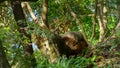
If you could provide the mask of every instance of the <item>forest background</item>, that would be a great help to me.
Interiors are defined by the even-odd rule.
[[[0,68],[52,68],[79,68],[94,67],[99,68],[97,67],[112,68],[119,68],[120,66],[120,14],[120,1],[118,0],[0,0],[0,52]],[[82,33],[83,33],[89,44],[89,51],[92,52],[92,56],[86,57],[87,56],[82,57],[80,56],[76,58],[66,58],[65,56],[57,58],[55,63],[50,62],[48,57],[47,57],[41,53],[43,49],[39,49],[39,47],[49,41],[48,38],[54,37],[53,36],[52,32],[54,32],[58,34],[63,34],[68,31],[78,31]],[[49,47],[51,52],[51,47],[49,46],[44,48],[49,49]],[[53,55],[54,54],[50,53],[50,58],[52,54]],[[36,45],[38,45],[38,49],[37,47]]]

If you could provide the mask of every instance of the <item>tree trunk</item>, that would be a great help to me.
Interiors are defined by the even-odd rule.
[[[29,65],[32,65],[28,67],[32,67],[35,68],[36,64],[36,62],[35,57],[31,54],[33,54],[33,51],[31,39],[31,35],[27,33],[27,29],[28,31],[27,27],[26,29],[27,25],[23,11],[23,9],[22,9],[20,0],[11,0],[11,3],[14,15],[15,21],[17,22],[18,30],[21,34],[22,37],[25,36],[29,39],[30,43],[29,41],[25,47],[25,51],[27,52],[24,52],[30,54],[26,56],[32,56],[31,60],[30,58],[31,64]],[[34,61],[33,62],[33,60],[34,60]]]
[[[118,21],[119,20],[117,25],[115,29],[116,31],[120,30],[120,2],[117,3],[118,17]]]
[[[100,35],[99,38],[99,42],[102,42],[104,39],[106,34],[107,26],[106,27],[107,22],[107,18],[106,13],[107,13],[106,4],[106,0],[99,1],[97,0],[98,4],[97,5],[98,10],[97,8],[98,20],[100,30],[99,28]]]
[[[4,47],[3,47],[1,39],[0,40],[0,68],[11,68],[9,63],[8,62],[7,58],[4,51]]]
[[[43,1],[42,10],[42,17],[41,15],[43,23],[45,24],[47,28],[49,28],[48,21],[48,15],[47,17],[48,13],[48,0],[41,0]]]
[[[36,43],[41,51],[42,51],[42,53],[50,59],[50,62],[54,62],[56,59],[57,54],[56,53],[54,48],[54,44],[52,43],[52,39],[51,38],[46,36],[47,37],[40,37],[39,35],[35,35],[36,40],[35,38]],[[42,28],[46,26],[49,32],[50,30],[49,31],[48,17],[48,0],[41,0],[43,1],[42,6],[42,12],[41,16],[42,22],[40,23],[44,23],[42,27],[40,24],[40,28],[41,26]],[[51,40],[50,41],[50,39],[51,39]],[[50,43],[51,43],[51,44],[50,45]]]

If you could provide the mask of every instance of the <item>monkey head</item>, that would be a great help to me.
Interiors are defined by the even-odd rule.
[[[63,39],[65,43],[65,47],[66,45],[70,50],[71,51],[70,54],[72,55],[81,54],[83,50],[87,48],[88,45],[83,35],[81,34],[83,33],[77,32],[67,32],[61,36]]]

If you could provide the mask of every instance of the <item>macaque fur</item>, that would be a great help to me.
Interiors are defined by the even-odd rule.
[[[72,56],[74,56],[81,55],[84,50],[88,47],[88,44],[85,39],[82,33],[75,31],[77,32],[73,31],[74,32],[70,31],[72,32],[67,32],[64,34],[60,35],[56,35],[56,39],[53,40],[57,43],[57,46],[56,46],[60,55],[66,55],[67,57]]]

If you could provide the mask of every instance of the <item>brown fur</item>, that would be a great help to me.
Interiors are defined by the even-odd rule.
[[[65,55],[69,57],[69,56],[73,55],[77,56],[75,55],[81,55],[83,50],[87,48],[88,46],[88,45],[85,39],[82,34],[83,33],[77,32],[68,32],[64,34],[59,36],[58,38],[60,39],[56,40],[58,45],[57,46],[58,50],[60,54],[61,55]],[[59,42],[58,43],[58,41],[59,41]]]

